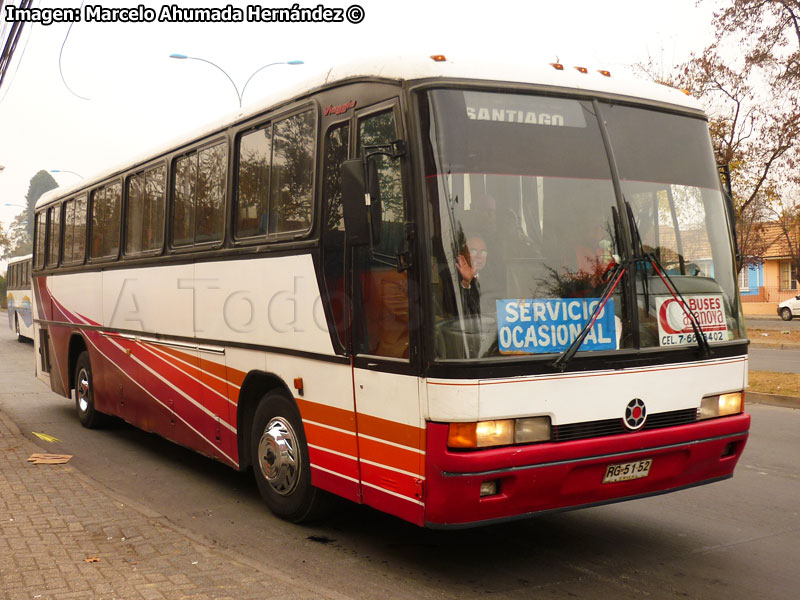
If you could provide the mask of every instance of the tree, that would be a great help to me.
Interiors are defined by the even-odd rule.
[[[765,220],[776,220],[783,209],[790,209],[786,222],[793,209],[800,178],[795,174],[800,148],[800,7],[798,0],[731,0],[730,5],[714,13],[715,41],[699,55],[694,55],[671,74],[660,78],[661,82],[685,90],[702,101],[708,114],[711,138],[718,163],[730,165],[740,253],[744,258],[742,266],[759,262],[770,242],[761,233]],[[652,61],[642,69],[649,73],[654,72]]]
[[[0,250],[1,252],[0,256],[6,257],[10,243],[9,239],[3,228],[2,223],[0,223]]]
[[[59,186],[53,178],[46,170],[40,170],[31,178],[26,196],[26,210],[15,217],[9,229],[3,257],[26,255],[32,252],[34,213],[36,203],[44,193]]]

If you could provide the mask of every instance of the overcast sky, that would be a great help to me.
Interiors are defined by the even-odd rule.
[[[305,65],[268,67],[249,83],[244,99],[245,107],[279,88],[305,79],[336,64],[368,55],[405,54],[427,56],[438,52],[461,60],[477,54],[496,60],[550,62],[558,58],[564,63],[621,72],[650,57],[668,69],[711,42],[712,0],[696,5],[696,0],[564,0],[556,1],[456,0],[353,0],[316,0],[300,3],[301,7],[323,6],[344,9],[358,2],[365,14],[361,23],[104,23],[80,21],[74,24],[61,51],[69,24],[27,25],[0,93],[0,178],[0,219],[6,227],[21,209],[2,204],[23,204],[29,181],[37,171],[55,169],[74,171],[85,177],[233,111],[239,106],[235,90],[222,73],[202,62],[169,59],[175,52],[207,59],[222,67],[240,88],[256,69],[274,61],[303,60]],[[146,0],[86,0],[90,4],[112,7],[134,7],[141,3],[159,12],[162,3]],[[178,6],[245,7],[249,2],[213,0],[204,2],[172,2]],[[81,7],[80,2],[37,0],[34,7]],[[75,182],[74,174],[52,174],[62,186]],[[267,6],[291,8],[293,2],[261,2]],[[0,17],[0,30],[5,24],[5,12]]]

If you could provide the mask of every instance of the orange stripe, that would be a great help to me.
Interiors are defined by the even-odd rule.
[[[359,412],[358,417],[358,433],[382,439],[413,448],[417,449],[424,450],[425,446],[425,437],[424,430],[416,427],[364,414]]]
[[[355,459],[358,455],[358,449],[356,439],[354,435],[332,430],[312,423],[304,422],[304,427],[308,444],[349,455]]]
[[[372,440],[359,437],[358,441],[361,459],[402,470],[411,473],[418,475],[424,475],[424,457],[418,453],[413,451],[400,448]]]
[[[354,413],[350,411],[313,402],[295,397],[299,409],[304,420],[313,421],[352,432],[356,432]]]

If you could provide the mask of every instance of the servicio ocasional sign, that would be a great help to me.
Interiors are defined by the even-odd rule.
[[[597,298],[566,298],[562,299],[505,299],[496,301],[499,351],[505,354],[527,354],[560,352],[567,348],[577,337],[601,299]],[[616,349],[617,345],[616,325],[613,299],[609,299],[580,347],[580,351]]]
[[[658,319],[659,339],[659,346],[687,345],[696,343],[695,334],[690,320],[685,311],[678,300],[672,297],[660,297],[655,300]],[[723,341],[728,339],[727,323],[723,300],[721,295],[684,296],[685,302],[695,315],[699,323],[702,334],[708,342],[717,341]]]

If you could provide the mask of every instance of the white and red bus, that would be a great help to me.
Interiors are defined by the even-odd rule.
[[[7,305],[9,324],[10,329],[16,334],[18,341],[33,340],[33,320],[31,282],[31,268],[32,254],[24,256],[9,258],[6,276],[7,284]]]
[[[58,393],[74,398],[81,423],[92,428],[110,414],[239,469],[251,468],[267,505],[281,517],[299,522],[316,513],[329,492],[429,527],[469,526],[659,494],[730,478],[745,445],[751,419],[742,406],[747,374],[747,342],[737,289],[731,221],[713,158],[706,118],[695,101],[676,90],[562,65],[478,65],[431,57],[334,68],[309,84],[67,189],[52,190],[37,203],[34,262],[37,373]]]

